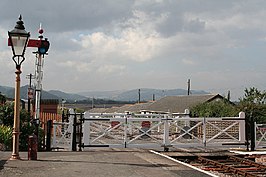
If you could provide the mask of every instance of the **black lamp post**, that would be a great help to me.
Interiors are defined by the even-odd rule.
[[[11,158],[12,159],[20,159],[19,152],[19,144],[20,124],[20,83],[21,65],[22,63],[25,59],[24,55],[30,35],[30,33],[25,31],[24,23],[23,23],[21,15],[20,15],[16,25],[12,31],[8,31],[9,41],[12,48],[13,56],[12,58],[16,65],[16,73],[15,71],[16,76],[15,95],[14,116],[13,138],[13,152]]]

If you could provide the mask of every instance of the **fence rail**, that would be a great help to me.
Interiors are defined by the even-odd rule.
[[[198,146],[202,147],[213,146],[223,146],[227,145],[246,146],[245,129],[245,114],[241,111],[238,117],[205,118],[191,118],[186,113],[175,116],[171,114],[158,115],[158,114],[137,114],[132,115],[124,114],[99,114],[86,112],[82,121],[84,121],[83,136],[83,147],[114,147],[147,147],[151,148],[162,147],[166,149],[169,147],[193,147]]]
[[[256,149],[259,148],[266,148],[266,124],[259,124],[255,123],[255,134],[256,146],[255,144]]]

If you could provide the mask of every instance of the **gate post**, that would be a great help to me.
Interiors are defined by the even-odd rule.
[[[169,115],[167,115],[169,114],[165,115],[163,120],[164,122],[164,136],[163,141],[164,151],[168,151],[169,149],[170,144],[169,137],[169,128],[168,119]]]
[[[73,139],[73,123],[74,115],[74,111],[71,107],[71,109],[69,109],[69,115],[68,113],[69,119],[69,125],[68,130],[69,130],[71,135],[70,138],[71,138],[69,147],[69,151],[73,150],[72,149]]]
[[[189,115],[189,109],[185,109],[184,114],[185,114],[184,117],[186,118],[190,118]],[[185,120],[185,126],[191,127],[190,126],[190,120]]]
[[[76,151],[77,149],[76,145],[77,145],[76,137],[76,133],[77,119],[76,113],[74,113],[73,126],[72,141],[72,151]]]
[[[63,135],[66,130],[66,127],[64,123],[67,122],[67,113],[66,115],[64,109],[62,112],[62,116],[61,114],[62,118],[62,123],[63,123],[61,127],[61,131]]]
[[[124,147],[127,148],[127,143],[128,139],[127,141],[128,138],[127,138],[129,130],[128,123],[128,119],[130,115],[128,114],[127,113],[124,117]]]
[[[47,130],[46,145],[46,151],[51,151],[51,138],[52,124],[52,120],[48,120],[47,123]]]
[[[90,118],[90,114],[87,110],[84,115],[84,122],[83,137],[83,141],[84,145],[89,145],[90,143],[90,122],[91,121],[85,120]],[[85,150],[85,147],[84,148]]]
[[[202,129],[203,132],[203,141],[204,149],[207,145],[206,136],[206,119],[204,116],[202,121],[203,125],[202,124],[203,128],[202,126],[203,130]]]
[[[53,123],[53,139],[52,146],[53,148],[57,148],[56,137],[56,133],[58,125],[57,125],[55,120],[51,123]]]
[[[251,112],[250,121],[250,128],[251,142],[251,151],[254,151],[255,149],[255,133],[254,126],[255,126],[254,122],[254,118]]]
[[[246,150],[249,151],[249,137],[248,132],[249,127],[248,123],[249,125],[249,121],[246,115],[245,118],[245,132],[246,146]]]
[[[254,132],[255,144],[255,148],[256,150],[258,145],[257,142],[257,124],[258,123],[254,122]]]
[[[246,132],[245,127],[245,120],[241,120],[244,119],[245,119],[245,113],[244,112],[240,112],[239,114],[239,118],[241,119],[239,122],[239,140],[240,142],[244,142],[246,139],[246,135],[245,130]]]
[[[82,129],[83,119],[83,115],[84,114],[80,113],[79,124],[79,151],[82,151],[81,146],[82,148],[82,135],[83,137]]]

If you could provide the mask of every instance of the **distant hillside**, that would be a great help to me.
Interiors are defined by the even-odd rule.
[[[4,86],[0,86],[0,90],[1,94],[5,95],[5,96],[10,98],[14,97],[14,93],[13,93],[13,97],[11,92],[14,92],[14,89],[15,88]]]
[[[138,101],[139,96],[138,91],[138,89],[132,89],[134,90],[130,90],[126,91],[125,90],[115,91],[96,91],[84,92],[76,94],[72,93],[68,93],[61,91],[57,90],[53,90],[47,91],[43,90],[42,93],[41,98],[44,99],[57,99],[61,100],[63,99],[67,101],[72,102],[84,100],[88,100],[88,98],[100,99],[104,99],[118,101],[127,101],[131,102]],[[155,98],[155,100],[157,100],[165,96],[183,95],[187,95],[187,90],[183,89],[166,89],[164,90],[160,89],[155,89],[144,88],[140,89],[140,97],[141,101],[148,101],[153,99],[153,94]],[[14,88],[10,87],[2,86],[0,86],[0,92],[5,95],[9,98],[14,98]],[[28,86],[26,85],[21,87],[21,98],[23,99],[27,99],[27,92]],[[207,94],[209,93],[201,90],[191,90],[191,94]]]
[[[2,86],[0,86],[0,92],[6,96],[6,97],[10,98],[14,98],[15,91],[14,88],[10,87]],[[61,98],[48,92],[43,90],[41,94],[42,99],[61,99]],[[28,89],[28,85],[27,85],[20,87],[20,93],[21,99],[27,99]]]
[[[52,90],[48,91],[42,90],[41,94],[41,98],[44,99],[54,99],[63,100],[61,99],[68,100],[73,101],[73,102],[77,100],[84,100],[88,99],[87,97],[76,94],[67,93],[57,90]],[[14,98],[15,91],[13,87],[0,86],[0,92],[4,95],[9,98]],[[27,99],[28,89],[28,85],[24,85],[26,86],[22,86],[20,90],[21,99]]]
[[[187,95],[187,90],[181,89],[172,89],[166,90],[156,89],[152,89],[142,88],[144,89],[140,89],[140,100],[146,100],[144,101],[152,100],[154,94],[155,100],[157,100],[165,96],[183,95]],[[134,90],[127,91],[122,93],[123,94],[118,95],[116,99],[114,100],[121,100],[134,101],[138,100],[138,89],[134,89]],[[207,92],[203,91],[192,90],[191,93],[192,94],[207,94]]]
[[[94,91],[80,92],[77,94],[82,95],[88,98],[94,98],[109,99],[113,99],[115,98],[119,95],[126,91],[127,90],[118,90],[114,91]]]
[[[119,101],[137,101],[138,99],[138,89],[132,89],[134,90],[122,91],[102,91],[92,92],[94,91],[88,92],[84,92],[78,94],[88,97],[101,98],[102,98],[114,100]],[[159,99],[165,96],[181,95],[185,95],[187,94],[187,90],[183,89],[168,89],[168,90],[143,88],[141,89],[140,90],[140,97],[141,101],[146,100],[144,101],[148,101],[153,99],[153,93],[155,97],[155,99]],[[206,94],[209,93],[201,90],[200,90],[193,90],[192,89],[191,94]]]
[[[62,98],[60,99],[69,100],[74,100],[72,101],[79,100],[84,100],[88,99],[87,97],[83,96],[77,94],[67,93],[57,90],[51,90],[47,92],[53,95],[57,95],[55,96]]]

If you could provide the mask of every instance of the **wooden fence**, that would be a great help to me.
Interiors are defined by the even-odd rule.
[[[49,113],[41,112],[40,115],[40,126],[44,129],[45,129],[45,125],[46,125],[48,120],[50,120],[58,122],[62,122],[62,115],[60,114],[53,113]]]

